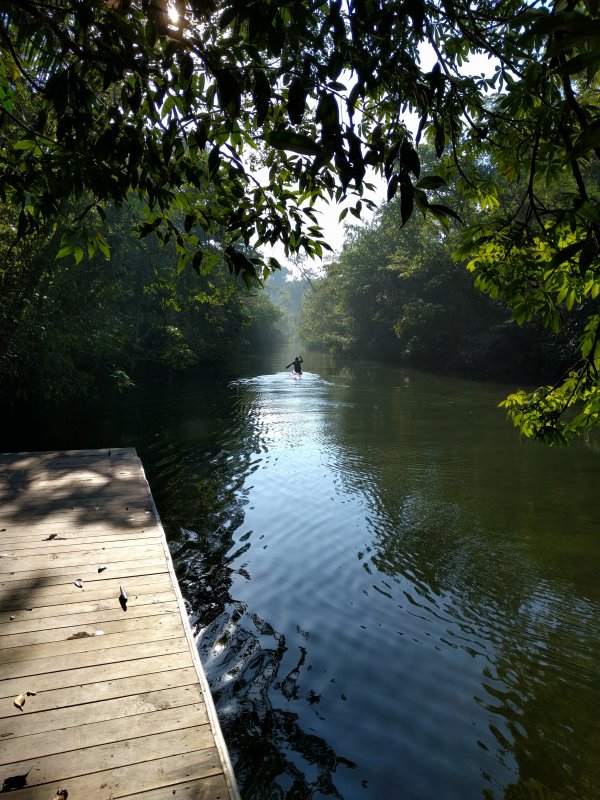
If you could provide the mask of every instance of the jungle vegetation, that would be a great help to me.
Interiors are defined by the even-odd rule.
[[[300,252],[319,258],[327,248],[314,207],[317,200],[350,200],[352,213],[361,216],[371,172],[386,179],[389,199],[397,197],[402,226],[417,213],[444,226],[462,226],[455,254],[473,271],[477,286],[496,300],[503,300],[519,324],[535,318],[557,334],[573,309],[583,309],[576,355],[560,377],[534,392],[516,392],[508,400],[508,410],[523,433],[551,442],[565,441],[600,421],[600,313],[600,215],[597,186],[586,177],[600,155],[598,84],[600,19],[597,0],[502,0],[475,4],[462,0],[285,0],[21,0],[0,3],[0,202],[15,215],[8,214],[2,280],[11,289],[3,311],[2,359],[8,357],[42,278],[38,259],[20,256],[49,250],[78,261],[110,252],[106,227],[111,209],[121,210],[136,196],[136,232],[173,246],[178,270],[204,281],[222,267],[252,285],[280,266],[275,259],[260,257],[261,246],[280,243],[288,256]],[[445,202],[443,188],[452,183],[467,206],[485,212],[472,216]],[[470,76],[467,66],[474,55],[487,56],[493,66],[489,75]],[[422,147],[433,147],[434,162],[423,164]],[[424,67],[423,49],[435,55],[433,67]],[[408,111],[418,120],[415,133],[406,123]],[[545,189],[554,184],[562,190],[548,194]]]
[[[460,256],[461,231],[437,225],[431,218],[416,214],[405,227],[402,223],[401,201],[396,197],[378,211],[369,226],[347,226],[345,244],[340,254],[325,264],[322,277],[312,282],[312,291],[306,292],[302,309],[300,332],[303,339],[314,349],[324,349],[347,358],[382,359],[455,375],[518,382],[551,381],[567,370],[577,358],[578,347],[592,304],[588,300],[560,310],[560,324],[554,330],[537,314],[525,325],[519,324],[505,300],[494,293],[481,292]],[[470,229],[482,224],[490,212],[466,205],[455,185],[447,184],[439,191],[440,201],[458,209]],[[501,175],[493,174],[493,164],[488,164],[489,174],[499,188],[498,204],[509,204],[512,187]],[[556,202],[557,186],[544,190],[546,202]],[[591,186],[597,187],[598,176],[587,176]],[[423,155],[434,158],[426,148]]]

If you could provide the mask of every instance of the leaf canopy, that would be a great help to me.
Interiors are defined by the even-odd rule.
[[[466,233],[462,251],[476,271],[480,288],[507,299],[519,320],[540,312],[551,327],[560,324],[560,307],[594,299],[600,268],[600,206],[594,174],[600,155],[598,93],[600,17],[597,0],[556,0],[551,4],[526,1],[407,0],[175,0],[22,0],[0,3],[0,200],[20,209],[17,236],[24,237],[60,216],[67,205],[82,198],[101,216],[110,204],[121,206],[134,191],[145,200],[148,217],[139,230],[176,240],[179,260],[198,268],[204,241],[219,245],[232,272],[254,281],[278,264],[259,264],[244,255],[246,248],[282,243],[288,255],[300,251],[319,257],[328,246],[311,210],[318,199],[356,198],[355,212],[371,204],[364,196],[370,169],[386,178],[389,199],[399,194],[403,225],[417,209],[447,225],[459,219],[457,211],[430,194],[442,189],[446,170],[459,176],[466,198],[492,211],[488,223]],[[585,339],[586,353],[568,402],[584,400],[598,383],[598,325]],[[485,177],[491,159],[513,187],[499,207],[498,188]],[[430,175],[421,174],[420,144],[430,143],[439,161]],[[492,76],[467,74],[472,57],[487,57],[496,69]],[[564,187],[548,204],[543,191],[553,184]],[[409,111],[419,122],[415,136],[407,125]],[[423,51],[435,54],[433,67],[423,66]],[[536,432],[558,424],[555,412]],[[186,187],[194,188],[194,203],[187,203]],[[72,253],[79,259],[81,244],[72,241]]]

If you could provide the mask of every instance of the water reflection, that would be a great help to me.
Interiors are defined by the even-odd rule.
[[[559,451],[520,444],[494,407],[506,389],[365,364],[340,368],[328,360],[305,356],[307,371],[298,381],[280,370],[289,360],[288,351],[233,369],[233,380],[207,374],[151,395],[142,392],[89,413],[88,421],[71,415],[56,424],[43,415],[37,428],[30,418],[23,438],[4,449],[23,450],[134,445],[140,453],[169,538],[178,573],[244,798],[385,798],[458,800],[545,797],[589,799],[600,797],[600,717],[597,698],[600,687],[600,554],[596,535],[598,460],[591,446]]]
[[[438,651],[448,648],[465,651],[474,661],[470,668],[481,684],[473,699],[488,718],[486,735],[478,735],[476,744],[506,770],[518,770],[526,783],[533,772],[540,784],[558,790],[557,796],[595,797],[598,766],[589,747],[590,734],[597,744],[600,731],[596,716],[589,711],[597,702],[600,674],[595,656],[600,648],[597,584],[587,567],[576,574],[563,562],[559,577],[546,569],[547,556],[555,555],[557,547],[573,563],[582,557],[580,534],[585,531],[586,552],[597,570],[598,562],[592,526],[587,527],[587,509],[595,507],[595,479],[583,481],[580,454],[563,455],[563,467],[578,469],[577,493],[586,496],[581,513],[564,474],[554,481],[555,455],[531,450],[490,462],[490,436],[461,443],[457,459],[451,425],[437,428],[446,438],[433,440],[418,414],[411,421],[410,432],[405,424],[410,408],[403,404],[394,435],[387,423],[385,437],[389,450],[394,436],[403,442],[397,452],[411,452],[421,470],[403,469],[400,476],[371,447],[359,448],[363,458],[350,460],[351,472],[343,477],[351,491],[361,486],[361,476],[369,475],[371,544],[358,554],[367,573],[375,578],[371,588],[403,610],[404,630],[398,632],[421,644],[431,636]],[[381,409],[364,404],[362,431],[367,430],[370,444],[381,432]],[[410,447],[415,427],[428,447],[425,455]],[[507,467],[517,469],[517,476],[534,467],[521,486],[506,474]],[[489,492],[491,481],[511,483],[512,492]],[[483,773],[492,786],[502,789],[497,769]],[[357,430],[355,415],[351,415],[345,427]],[[597,465],[588,460],[584,468],[597,474]],[[426,667],[431,680],[435,659],[430,658]],[[397,410],[388,408],[382,418],[389,421]],[[473,725],[477,727],[477,714],[470,710]],[[471,426],[460,426],[464,436]],[[411,626],[410,616],[419,621]]]
[[[576,568],[590,544],[589,531],[570,537],[574,508],[568,490],[560,492],[564,469],[546,451],[515,448],[511,433],[490,417],[494,404],[485,387],[448,397],[448,387],[415,386],[418,376],[402,381],[374,369],[357,378],[350,370],[326,378],[306,372],[301,382],[279,373],[234,382],[232,416],[214,453],[201,456],[205,467],[196,484],[200,516],[194,535],[180,533],[175,549],[207,668],[245,797],[382,797],[401,792],[404,798],[434,797],[442,786],[444,798],[503,794],[507,785],[532,778],[555,791],[584,797],[599,771],[586,740],[598,741],[598,722],[590,713],[598,686],[597,586]],[[593,504],[594,481],[579,480],[577,489]],[[575,523],[585,531],[585,510]]]
[[[291,798],[342,797],[334,784],[337,769],[353,769],[353,762],[336,752],[326,739],[310,731],[302,714],[291,709],[289,705],[317,708],[320,696],[310,685],[310,667],[307,663],[310,634],[299,627],[294,632],[303,643],[286,644],[286,636],[236,597],[235,581],[252,581],[246,557],[253,548],[267,548],[265,533],[244,528],[254,495],[253,476],[258,470],[277,470],[276,444],[280,439],[290,449],[300,445],[293,431],[293,405],[301,412],[295,381],[281,375],[232,382],[229,420],[205,452],[188,451],[182,459],[181,447],[165,454],[155,463],[161,480],[167,487],[169,508],[185,509],[188,516],[184,524],[169,514],[170,544],[178,575],[196,633],[201,657],[211,684],[224,734],[232,753],[236,775],[245,798],[282,797]],[[317,378],[306,373],[301,377],[303,387],[314,384]],[[280,499],[287,504],[290,494],[280,492]],[[277,400],[283,397],[285,413]]]

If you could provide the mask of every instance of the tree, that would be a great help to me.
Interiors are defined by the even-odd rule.
[[[496,187],[464,166],[464,153],[493,157],[515,182],[514,203],[502,216],[469,233],[461,257],[468,256],[482,289],[505,296],[519,320],[538,312],[554,327],[560,324],[560,306],[598,297],[600,210],[585,175],[585,165],[600,156],[600,128],[594,80],[600,65],[600,51],[594,46],[600,27],[596,0],[558,0],[550,6],[518,0],[491,2],[400,0],[287,0],[173,0],[23,0],[0,3],[0,102],[3,127],[18,136],[0,148],[0,199],[19,207],[18,237],[54,220],[67,203],[89,191],[89,210],[103,216],[107,203],[123,204],[132,188],[148,203],[139,231],[175,241],[180,260],[200,270],[216,230],[226,232],[220,245],[229,270],[252,281],[279,265],[248,253],[247,247],[282,242],[287,251],[319,256],[326,248],[312,207],[318,198],[355,196],[354,213],[361,214],[369,168],[386,176],[389,197],[400,195],[402,223],[406,223],[415,208],[448,224],[458,213],[429,194],[443,186],[450,170],[457,170],[470,201],[489,205],[497,201]],[[510,400],[511,412],[526,434],[559,441],[598,421],[600,389],[598,385],[600,316],[591,308],[581,346],[581,360],[570,373],[539,395]],[[80,220],[63,242],[63,253],[102,246],[102,238],[82,232]],[[570,183],[560,203],[549,208],[539,200],[539,183],[559,178]],[[473,54],[487,55],[497,66],[492,78],[466,76],[463,67]],[[418,147],[426,139],[445,162],[430,175],[422,175]],[[433,69],[421,68],[420,51],[425,45],[436,54]],[[580,400],[583,412],[565,424],[561,414]],[[404,114],[413,111],[420,122],[416,136],[410,134]],[[201,239],[193,231],[198,224],[206,233]]]
[[[561,364],[563,369],[574,358],[573,328],[579,324],[575,312],[569,314],[570,327],[566,324],[555,338],[538,323],[520,327],[511,318],[505,303],[493,300],[477,290],[468,271],[451,258],[456,245],[456,234],[449,235],[428,219],[417,217],[402,228],[400,203],[396,198],[378,211],[370,225],[352,229],[338,258],[326,265],[324,277],[315,283],[315,291],[308,294],[303,305],[302,338],[311,345],[355,357],[389,360],[444,373],[497,380],[547,380]],[[457,204],[456,196],[449,200],[446,190],[446,201]]]
[[[243,345],[256,345],[272,335],[280,313],[257,286],[249,290],[239,280],[233,281],[223,268],[207,276],[178,271],[173,242],[161,248],[153,239],[140,239],[131,235],[131,215],[109,209],[106,220],[106,243],[118,256],[107,262],[100,252],[89,260],[55,259],[47,238],[32,234],[11,250],[1,249],[2,267],[0,274],[0,335],[4,346],[0,360],[0,402],[6,406],[37,397],[58,402],[94,393],[98,388],[127,388],[139,380],[170,380],[175,372],[194,365],[226,360]],[[3,224],[9,224],[12,216],[4,208]],[[18,311],[18,325],[13,325],[13,315]]]

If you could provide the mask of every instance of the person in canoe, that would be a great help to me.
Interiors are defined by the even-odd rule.
[[[301,365],[303,361],[302,357],[298,355],[294,360],[294,361],[287,365],[286,368],[287,369],[293,365],[294,373],[298,374],[302,374],[302,369]]]

